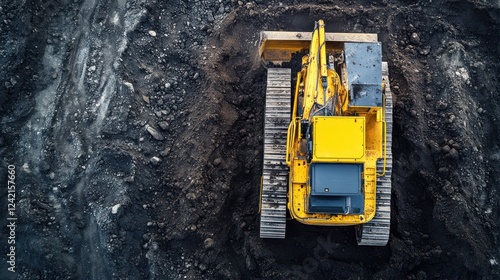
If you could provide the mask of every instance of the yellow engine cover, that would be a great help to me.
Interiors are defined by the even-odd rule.
[[[315,116],[313,119],[313,162],[334,162],[357,163],[365,163],[365,117],[328,116]]]

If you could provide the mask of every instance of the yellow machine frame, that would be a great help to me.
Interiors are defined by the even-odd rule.
[[[288,209],[291,217],[304,224],[317,225],[354,225],[368,222],[374,217],[376,206],[376,177],[384,174],[376,174],[376,161],[383,158],[385,167],[385,130],[384,107],[368,107],[350,106],[346,88],[347,82],[345,75],[341,79],[337,71],[327,68],[327,53],[341,50],[344,42],[377,42],[377,34],[325,33],[324,22],[320,20],[313,33],[279,32],[263,32],[261,40],[260,55],[263,60],[278,63],[290,60],[293,53],[309,49],[309,54],[303,57],[301,70],[297,75],[292,117],[288,130],[285,161],[289,167]],[[337,214],[307,213],[307,205],[312,186],[308,186],[310,165],[321,162],[326,163],[364,164],[361,175],[364,197],[364,214]],[[311,158],[306,158],[306,147],[301,124],[304,120],[315,125],[312,137],[314,141],[314,152]],[[337,100],[331,109],[334,114],[329,116],[318,113],[333,99]],[[327,129],[335,126],[335,130]]]

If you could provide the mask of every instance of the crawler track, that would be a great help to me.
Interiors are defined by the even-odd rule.
[[[287,188],[288,168],[285,162],[286,145],[287,131],[290,120],[291,102],[291,70],[282,68],[269,68],[267,76],[266,103],[264,134],[264,146],[263,173],[261,195],[260,238],[285,238],[286,224],[287,194]]]

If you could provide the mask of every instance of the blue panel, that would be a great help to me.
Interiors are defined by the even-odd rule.
[[[358,195],[350,196],[315,196],[311,195],[309,198],[308,207],[308,212],[311,213],[343,214],[360,214],[364,213],[364,197],[363,193]]]
[[[351,106],[382,107],[382,89],[381,85],[382,81],[381,70],[382,61],[381,44],[377,42],[378,43],[344,43],[344,49],[349,93]]]
[[[311,191],[312,195],[324,195],[328,196],[335,195],[352,195],[359,194],[361,190],[361,180],[362,164],[346,164],[324,163],[312,164],[310,177],[311,181]]]
[[[309,202],[309,206],[308,211],[311,213],[321,213],[338,214],[342,214],[346,213],[346,197],[326,196],[310,196]]]
[[[362,188],[361,173],[364,165],[359,164],[346,164],[324,163],[311,164],[310,175],[311,192],[308,203],[308,213],[315,213],[342,214],[361,214],[364,210],[364,196],[362,192]]]
[[[364,213],[364,195],[362,194],[359,195],[351,196],[351,204],[350,213],[356,214],[360,214]]]

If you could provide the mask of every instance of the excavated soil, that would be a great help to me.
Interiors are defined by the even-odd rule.
[[[0,120],[1,192],[0,279],[496,279],[500,278],[500,143],[499,50],[500,8],[498,2],[438,0],[432,1],[315,1],[244,1],[66,0],[34,1],[0,1]],[[266,71],[260,64],[257,53],[259,30],[310,31],[316,19],[325,19],[328,32],[356,32],[377,33],[383,45],[383,59],[389,63],[390,80],[395,99],[393,147],[394,160],[391,235],[387,247],[357,247],[353,227],[310,227],[288,220],[286,240],[260,240],[257,209],[262,161],[262,142]],[[15,273],[8,270],[9,236],[7,186],[8,165],[15,165],[15,218]]]

